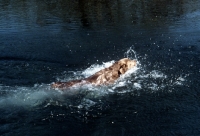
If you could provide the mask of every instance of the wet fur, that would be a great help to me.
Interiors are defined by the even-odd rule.
[[[111,66],[102,70],[99,71],[92,75],[87,78],[80,80],[75,80],[67,82],[57,82],[52,84],[52,86],[53,88],[64,89],[68,88],[72,86],[77,85],[90,84],[98,86],[99,85],[106,85],[114,83],[120,76],[130,69],[136,66],[137,65],[136,60],[131,60],[127,58],[125,58],[116,62]]]

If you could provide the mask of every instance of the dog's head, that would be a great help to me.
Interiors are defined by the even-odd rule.
[[[120,60],[119,59],[118,63],[120,66],[119,72],[122,74],[124,74],[124,73],[137,65],[137,61],[135,60],[131,60],[127,58],[125,58]]]

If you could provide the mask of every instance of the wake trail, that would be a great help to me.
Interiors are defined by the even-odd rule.
[[[36,84],[32,87],[18,87],[20,86],[12,87],[8,86],[0,85],[0,108],[11,106],[21,106],[27,108],[31,108],[41,106],[45,107],[51,105],[63,106],[74,105],[79,108],[84,107],[88,108],[98,103],[100,101],[94,101],[100,99],[105,96],[118,93],[120,94],[124,94],[132,92],[132,93],[144,90],[153,93],[158,91],[162,91],[167,90],[167,91],[172,90],[174,86],[180,86],[184,85],[185,79],[187,77],[181,76],[176,77],[178,78],[173,78],[162,72],[160,69],[146,70],[140,62],[139,57],[133,49],[133,46],[124,53],[125,57],[132,59],[136,59],[138,63],[137,67],[132,68],[119,78],[114,84],[107,86],[98,86],[98,87],[90,85],[84,85],[80,87],[73,87],[65,91],[56,90],[51,88],[50,84]],[[57,77],[56,81],[68,81],[80,79],[88,77],[102,69],[110,66],[116,61],[112,61],[104,62],[101,64],[94,64],[82,71],[71,71],[63,72],[63,76]],[[71,100],[72,97],[76,99]]]

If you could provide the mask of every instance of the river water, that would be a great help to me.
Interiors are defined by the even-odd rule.
[[[0,0],[0,135],[5,136],[19,136],[26,135],[33,136],[37,135],[62,136],[90,135],[93,136],[167,136],[195,136],[200,135],[200,83],[199,79],[200,75],[200,4],[199,0],[105,0],[76,0],[72,1],[68,0]],[[68,89],[63,92],[59,90],[55,90],[50,87],[51,83],[57,81],[67,81],[87,77],[101,69],[124,57],[128,57],[133,59],[137,59],[138,63],[137,68],[131,70],[112,85],[96,87],[88,85],[81,87]]]

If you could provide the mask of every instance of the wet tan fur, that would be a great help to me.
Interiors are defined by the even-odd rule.
[[[127,58],[125,58],[116,62],[111,66],[102,70],[99,71],[92,75],[87,78],[80,80],[75,80],[67,82],[57,82],[52,84],[52,86],[53,88],[64,89],[68,88],[72,86],[77,85],[90,84],[98,86],[99,85],[108,85],[114,83],[119,77],[130,69],[136,66],[137,64],[136,60],[131,60]]]

